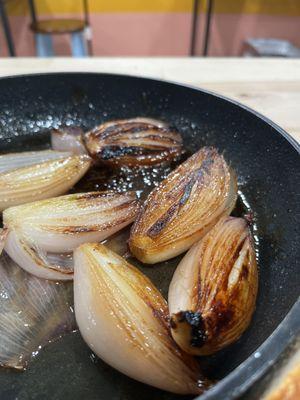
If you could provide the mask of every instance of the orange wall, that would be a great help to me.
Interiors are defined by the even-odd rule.
[[[181,56],[188,55],[191,23],[191,14],[187,12],[136,12],[132,13],[120,12],[106,13],[92,13],[91,18],[93,37],[94,54],[98,56],[105,55],[116,56],[120,55],[145,56],[156,56],[160,55],[173,56]],[[248,37],[270,37],[283,38],[291,41],[300,47],[300,16],[286,16],[246,13],[216,13],[213,18],[210,51],[209,55],[216,56],[235,56],[241,54],[243,41]],[[13,34],[18,56],[34,56],[34,43],[33,36],[28,28],[29,16],[10,16]],[[69,36],[63,35],[55,38],[55,48],[58,55],[70,55]],[[203,13],[199,22],[199,32],[197,46],[197,53],[201,54],[202,29],[204,25]],[[2,31],[0,37],[0,55],[5,57],[6,51]],[[60,16],[67,17],[65,13]]]

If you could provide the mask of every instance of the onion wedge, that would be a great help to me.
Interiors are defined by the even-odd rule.
[[[60,284],[39,279],[25,272],[6,256],[1,256],[0,263],[0,366],[14,368],[20,370],[25,369],[32,357],[37,355],[41,348],[48,343],[75,329],[75,321],[72,309],[72,285],[68,284]]]
[[[54,258],[48,256],[47,252],[43,250],[34,242],[29,238],[23,236],[21,232],[12,229],[8,231],[8,234],[6,239],[4,248],[7,254],[23,269],[29,273],[43,279],[54,280],[73,280],[73,263],[69,261],[69,256],[56,254]]]
[[[187,250],[210,230],[222,216],[229,215],[234,207],[237,196],[237,186],[235,174],[230,169],[223,158],[215,148],[204,147],[192,156],[173,171],[151,192],[132,228],[129,244],[132,253],[142,262],[151,264],[166,260],[176,256]]]
[[[198,364],[195,360],[181,351],[170,336],[167,303],[148,278],[122,258],[101,244],[84,244],[75,250],[74,255],[75,262],[74,279],[74,300],[76,320],[81,333],[88,346],[103,360],[121,372],[137,380],[164,390],[181,394],[196,394],[201,393],[201,387],[203,383]]]
[[[1,255],[5,245],[6,237],[7,239],[8,230],[6,229],[0,228],[0,255]]]
[[[84,137],[85,144],[91,156],[100,162],[112,166],[143,166],[159,164],[178,158],[182,153],[182,140],[181,136],[177,130],[160,121],[144,118],[134,118],[134,119],[111,121],[103,124],[86,133]]]
[[[5,249],[12,259],[28,272],[42,278],[51,279],[73,279],[73,266],[69,259],[57,253],[70,253],[81,244],[92,241],[101,241],[106,239],[134,221],[139,209],[139,203],[134,192],[118,193],[107,191],[105,192],[93,192],[78,194],[73,194],[26,204],[6,209],[3,214],[3,224],[9,232],[5,244]],[[47,253],[56,253],[56,261],[54,262],[55,256]]]
[[[69,190],[87,171],[91,164],[91,159],[87,156],[72,156],[70,157],[53,160],[33,165],[28,167],[24,167],[0,174],[0,211],[12,206],[26,203],[35,200],[44,199],[62,194]]]
[[[85,147],[82,139],[83,131],[80,127],[62,127],[58,129],[53,129],[51,132],[51,145],[53,150],[64,151],[68,151],[74,154],[87,154],[87,151]]]
[[[25,167],[49,161],[64,158],[73,155],[69,152],[56,151],[48,150],[43,150],[41,151],[35,151],[12,153],[0,155],[0,174],[4,172],[10,171],[14,169]]]
[[[83,243],[94,241],[102,241],[120,230],[134,221],[139,209],[139,203],[134,192],[118,193],[111,191],[105,191],[101,192],[92,192],[66,195],[13,207],[5,210],[3,214],[3,220],[4,226],[10,230],[17,230],[22,232],[23,236],[38,244],[41,249],[51,252],[70,252]]]
[[[179,264],[175,272],[169,288],[169,305],[171,320],[172,336],[183,350],[191,354],[200,355],[206,355],[214,353],[235,341],[240,337],[249,324],[255,307],[258,283],[258,278],[255,252],[251,235],[245,220],[241,218],[228,217],[219,222],[206,236],[192,247]]]

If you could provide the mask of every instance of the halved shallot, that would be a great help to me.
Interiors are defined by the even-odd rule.
[[[213,353],[236,341],[242,334],[249,324],[254,310],[258,284],[258,278],[255,252],[251,235],[245,219],[240,218],[228,217],[223,219],[201,240],[191,248],[178,265],[169,288],[169,305],[171,320],[172,336],[180,347],[188,353],[198,355],[205,355]]]
[[[208,232],[222,216],[229,215],[234,207],[237,196],[237,186],[235,174],[228,166],[222,155],[215,149],[210,147],[204,147],[188,159],[168,175],[149,195],[139,215],[132,228],[129,242],[129,246],[133,254],[142,262],[151,264],[172,258],[185,251]]]
[[[181,394],[196,394],[201,393],[203,383],[198,364],[194,359],[180,350],[171,337],[169,329],[167,304],[160,293],[146,276],[119,256],[101,244],[84,244],[75,250],[74,255],[75,262],[74,279],[74,300],[76,320],[81,333],[90,348],[103,360],[121,372],[137,380],[164,390]]]
[[[5,249],[12,259],[29,272],[42,278],[51,279],[73,279],[73,269],[69,254],[63,254],[69,253],[82,243],[94,241],[102,241],[131,223],[135,218],[139,208],[139,203],[134,192],[118,193],[107,191],[105,192],[93,192],[78,194],[73,194],[26,204],[6,209],[3,214],[3,222],[8,233],[5,243]],[[55,258],[52,253],[56,254]]]
[[[65,193],[84,175],[91,165],[91,160],[87,155],[81,156],[73,156],[51,160],[28,166],[19,168],[4,172],[0,174],[0,212],[9,207],[55,196]]]
[[[53,260],[52,254],[49,255],[46,251],[41,249],[38,244],[34,242],[28,237],[23,235],[22,231],[13,229],[9,229],[8,232],[5,243],[4,249],[14,262],[15,262],[23,269],[29,273],[40,278],[57,281],[60,280],[73,280],[73,261],[69,254],[62,254],[56,253]]]
[[[10,171],[18,168],[27,167],[33,165],[38,164],[49,161],[58,159],[65,158],[73,154],[70,152],[62,151],[44,150],[39,151],[31,151],[25,152],[11,153],[0,155],[0,173]]]
[[[75,323],[74,314],[72,310],[73,301],[72,297],[73,293],[71,284],[66,284],[51,282],[45,280],[41,280],[27,273],[6,256],[2,255],[0,261],[0,366],[14,368],[20,370],[25,369],[29,361],[40,351],[42,347],[48,343],[75,329]]]
[[[5,245],[6,237],[7,239],[8,230],[6,229],[0,228],[0,255],[1,255]]]
[[[53,150],[64,151],[68,151],[74,154],[87,154],[87,151],[84,145],[82,137],[84,132],[80,127],[71,127],[65,126],[58,129],[53,129],[51,132],[51,145]]]
[[[134,118],[134,119],[110,121],[102,124],[84,135],[85,144],[91,156],[100,162],[109,165],[116,166],[142,166],[158,164],[178,158],[182,153],[182,139],[180,134],[175,128],[157,120],[145,118]]]

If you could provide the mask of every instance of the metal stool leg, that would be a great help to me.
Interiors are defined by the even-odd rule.
[[[207,4],[206,21],[205,34],[204,39],[203,56],[207,56],[208,55],[209,47],[210,34],[211,26],[211,21],[214,3],[214,0],[207,0]]]
[[[0,15],[2,24],[9,53],[10,56],[13,57],[16,55],[13,41],[11,33],[10,26],[7,15],[5,7],[5,5],[2,0],[0,0]]]
[[[191,33],[190,44],[190,56],[195,56],[196,52],[196,41],[197,35],[198,21],[199,5],[200,1],[198,0],[194,0],[193,4],[192,21]]]
[[[86,43],[84,33],[79,32],[81,33],[76,32],[71,35],[72,49],[72,53],[73,57],[85,57],[88,55]]]
[[[36,45],[36,53],[38,57],[50,57],[54,56],[53,43],[51,35],[45,34],[37,34],[35,35]]]

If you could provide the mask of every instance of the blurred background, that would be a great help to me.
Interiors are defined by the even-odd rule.
[[[0,40],[0,56],[62,56],[155,56],[271,56],[298,57],[300,53],[300,0],[294,0],[160,0],[0,0],[1,22],[2,26]]]

